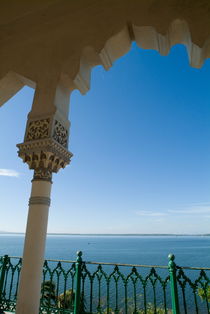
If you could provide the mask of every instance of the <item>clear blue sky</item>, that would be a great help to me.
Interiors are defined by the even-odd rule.
[[[114,66],[107,72],[101,67],[97,67],[92,71],[91,90],[83,97],[77,90],[72,93],[70,114],[71,130],[69,148],[74,155],[70,166],[53,176],[52,203],[49,220],[48,232],[95,233],[210,233],[210,90],[209,85],[210,63],[208,59],[201,70],[190,68],[185,48],[179,45],[175,46],[167,57],[160,56],[157,52],[140,49],[134,44],[130,52],[115,62]],[[27,115],[30,110],[34,91],[27,86],[0,109],[0,141],[1,145],[0,164],[1,205],[0,212],[0,230],[21,232],[25,230],[28,200],[30,192],[32,173],[17,155],[16,144],[23,141]],[[4,169],[13,171],[11,176],[5,176]]]

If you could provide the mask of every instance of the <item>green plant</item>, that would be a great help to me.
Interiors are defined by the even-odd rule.
[[[147,306],[147,314],[155,314],[153,313],[160,314],[165,314],[165,309],[162,307],[156,307],[156,309],[152,303],[148,303]],[[145,314],[145,311],[142,309],[141,309],[136,312],[139,314]],[[172,314],[172,310],[171,309],[167,309],[167,314]]]
[[[155,314],[153,313],[160,314],[164,314],[166,313],[164,307],[159,307],[161,306],[156,307],[151,303],[147,303],[147,307],[146,305],[147,310],[147,314]],[[145,314],[145,310],[143,309],[137,309],[136,314]],[[129,308],[128,310],[128,314],[133,314],[134,312],[134,308]],[[172,310],[171,309],[167,309],[167,314],[172,314]]]
[[[209,303],[210,301],[210,285],[208,285],[205,289],[203,288],[198,288],[198,294],[200,297],[202,301],[207,300]]]
[[[68,309],[73,310],[74,306],[75,293],[74,292],[72,289],[68,289],[70,290],[66,290],[65,293],[60,294],[57,298],[58,302],[58,308]]]
[[[155,314],[153,313],[159,314],[163,314],[167,313],[168,314],[172,314],[172,310],[168,308],[166,313],[165,310],[163,307],[156,307],[156,310],[155,308],[152,304],[148,303],[147,306],[147,314]],[[139,309],[136,311],[134,311],[134,308],[128,308],[127,313],[130,314],[134,314],[132,313],[139,314],[145,314],[145,310],[143,309]],[[110,309],[104,309],[102,313],[103,314],[107,314],[107,313],[111,314],[115,314],[115,311],[113,309],[109,308]],[[118,311],[119,314],[123,314],[124,313],[123,309]]]
[[[41,303],[45,306],[55,305],[56,303],[56,287],[54,282],[50,281],[45,281],[42,283],[41,290]]]
[[[60,309],[68,309],[71,311],[75,310],[74,309],[75,292],[71,289],[67,290],[63,293],[57,296],[56,293],[56,286],[54,282],[52,281],[45,281],[42,283],[41,292],[41,296],[42,294],[41,300],[41,304],[46,307],[56,307]],[[85,308],[85,302],[84,297],[83,299],[81,295],[80,302],[80,313],[86,313]]]

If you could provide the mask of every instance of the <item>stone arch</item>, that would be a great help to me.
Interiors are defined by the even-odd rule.
[[[105,70],[109,70],[117,59],[126,54],[131,48],[132,41],[136,42],[138,46],[144,49],[150,49],[158,51],[162,56],[166,56],[170,51],[171,47],[177,44],[183,44],[186,48],[190,65],[195,68],[201,68],[206,58],[210,58],[210,38],[207,39],[202,47],[200,47],[192,41],[190,30],[186,21],[179,19],[175,19],[170,25],[165,35],[160,33],[152,26],[137,26],[129,23],[120,31],[106,41],[102,49],[98,54],[93,47],[85,47],[80,58],[80,66],[79,71],[73,81],[74,83],[74,88],[78,89],[84,95],[90,88],[91,71],[94,66],[101,65],[103,66]]]
[[[156,30],[154,26],[139,26],[129,23],[125,26],[117,33],[109,38],[104,44],[102,49],[98,52],[96,50],[93,46],[87,46],[84,48],[80,57],[79,66],[79,70],[75,77],[72,79],[67,75],[65,74],[65,70],[61,72],[60,81],[71,91],[77,88],[82,94],[86,94],[90,88],[91,74],[92,68],[98,65],[102,65],[105,70],[109,70],[115,61],[130,51],[132,42],[135,41],[139,47],[146,49],[150,49],[158,51],[163,56],[167,55],[170,51],[171,47],[177,44],[183,44],[186,48],[188,54],[189,62],[192,67],[201,68],[206,58],[210,58],[210,38],[206,39],[202,47],[199,47],[197,44],[193,43],[188,23],[184,20],[180,19],[175,19],[169,26],[166,33],[162,34]],[[37,83],[13,71],[9,71],[0,81],[0,90],[2,91],[0,95],[0,106],[4,104],[8,99],[12,97],[25,85],[35,88]]]
[[[0,81],[0,89],[1,93],[0,94],[0,106],[1,106],[12,97],[21,89],[26,85],[31,87],[34,88],[35,88],[36,84],[30,80],[12,71],[9,71]]]
[[[172,46],[178,43],[184,44],[187,49],[191,65],[198,68],[202,66],[204,60],[210,56],[210,32],[209,27],[210,5],[208,0],[188,0],[184,1],[176,0],[165,1],[161,0],[111,0],[101,1],[89,0],[85,1],[81,0],[76,1],[56,0],[37,1],[33,0],[29,3],[24,1],[13,4],[12,15],[10,3],[5,2],[0,13],[1,26],[0,33],[0,42],[1,46],[0,57],[1,62],[0,75],[0,104],[2,104],[12,96],[24,85],[35,86],[44,81],[48,81],[52,78],[71,92],[74,89],[78,89],[84,94],[90,89],[90,83],[91,69],[95,66],[101,64],[107,70],[111,67],[114,61],[129,51],[132,41],[136,41],[139,46],[146,49],[156,49],[161,55],[166,55]]]

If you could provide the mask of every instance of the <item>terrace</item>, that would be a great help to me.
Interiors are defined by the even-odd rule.
[[[59,296],[63,293],[63,301],[65,304],[68,289],[72,289],[75,301],[74,306],[69,311],[79,312],[86,301],[87,312],[130,312],[138,313],[151,311],[155,313],[179,312],[178,304],[183,312],[193,313],[184,289],[190,289],[193,300],[195,313],[209,313],[208,300],[208,269],[191,269],[196,273],[192,280],[188,276],[188,269],[176,267],[171,259],[168,273],[168,266],[162,268],[137,265],[112,265],[82,262],[79,258],[78,262],[44,262],[45,245],[53,175],[69,164],[72,154],[68,149],[70,121],[69,116],[70,96],[73,90],[77,89],[84,95],[90,88],[90,79],[92,68],[100,64],[108,71],[115,61],[128,52],[133,41],[145,49],[155,49],[162,55],[167,55],[172,46],[179,43],[185,45],[191,66],[201,68],[205,60],[210,57],[210,31],[209,27],[210,13],[208,0],[184,1],[173,0],[169,2],[148,0],[142,1],[129,0],[103,1],[84,0],[72,1],[61,0],[31,1],[3,1],[0,5],[1,31],[0,105],[2,105],[26,85],[35,89],[32,107],[29,113],[23,143],[17,144],[19,157],[33,170],[33,174],[23,258],[2,257],[1,264],[0,298],[2,306],[7,310],[15,310],[17,314],[38,314],[40,307],[40,290],[42,291],[41,311],[49,313],[64,313]],[[51,282],[51,286],[55,285],[56,292],[53,298],[45,297],[45,289],[41,289],[46,281]],[[198,295],[203,292],[204,303]],[[117,286],[121,280],[121,289]],[[59,276],[64,276],[60,282]],[[52,263],[58,263],[55,267]],[[170,288],[172,295],[170,299]]]

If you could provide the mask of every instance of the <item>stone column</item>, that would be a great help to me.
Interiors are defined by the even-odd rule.
[[[51,171],[49,171],[46,177],[44,169],[40,168],[38,175],[36,169],[34,172],[34,177],[32,181],[32,185],[31,196],[29,200],[29,208],[25,242],[24,247],[23,262],[19,286],[18,300],[17,304],[16,313],[29,313],[37,314],[39,310],[40,291],[42,272],[44,257],[45,243],[47,230],[48,214],[50,203],[50,197],[52,181],[51,180]]]
[[[60,168],[64,168],[70,161],[72,155],[68,150],[69,125],[67,105],[68,99],[68,93],[65,89],[55,88],[53,93],[53,89],[38,86],[35,95],[33,106],[28,118],[24,142],[16,146],[19,148],[18,154],[34,173],[32,184],[31,195],[29,201],[29,209],[26,233],[23,256],[23,263],[20,278],[17,300],[16,314],[39,314],[40,295],[46,236],[47,231],[48,215],[52,182],[52,173],[57,173]],[[47,94],[43,90],[51,91]],[[61,100],[59,108],[59,99]]]

